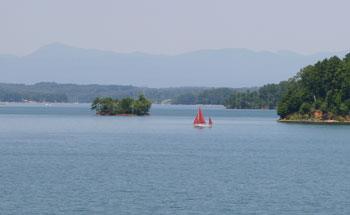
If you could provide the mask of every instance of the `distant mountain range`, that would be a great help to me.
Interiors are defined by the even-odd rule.
[[[30,84],[40,82],[74,83],[83,84],[108,84],[156,87],[179,87],[183,86],[206,87],[231,87],[236,88],[240,87],[261,86],[267,83],[277,83],[293,76],[306,65],[313,64],[319,60],[336,55],[342,58],[348,51],[333,53],[320,53],[309,55],[303,55],[288,51],[272,52],[265,51],[259,52],[243,49],[202,50],[173,56],[138,53],[118,53],[105,51],[77,48],[57,43],[42,47],[29,55],[21,57],[10,55],[0,55],[0,83],[21,83]]]

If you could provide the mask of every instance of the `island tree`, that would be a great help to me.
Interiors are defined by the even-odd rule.
[[[106,115],[126,114],[137,115],[147,115],[150,109],[152,104],[150,100],[147,99],[144,95],[140,94],[136,100],[132,98],[128,97],[124,98],[120,100],[116,99],[113,99],[109,97],[103,98],[98,98],[98,97],[92,102],[91,106],[91,110],[95,110],[97,114]]]

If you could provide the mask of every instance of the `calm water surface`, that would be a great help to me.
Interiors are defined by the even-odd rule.
[[[77,214],[81,215],[110,214],[291,214],[350,214],[350,126],[340,125],[316,125],[276,123],[276,111],[256,110],[227,110],[219,106],[203,106],[205,116],[211,116],[215,124],[213,128],[195,129],[191,124],[198,108],[194,106],[184,106],[154,105],[151,112],[152,116],[144,117],[96,117],[89,109],[89,105],[61,105],[55,104],[50,107],[42,105],[10,105],[0,106],[0,214]]]

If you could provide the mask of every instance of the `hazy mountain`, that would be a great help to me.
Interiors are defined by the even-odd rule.
[[[0,55],[0,66],[1,82],[20,83],[33,83],[47,81],[63,83],[96,84],[110,84],[161,87],[196,86],[221,87],[232,87],[259,86],[269,83],[276,83],[282,80],[286,80],[296,74],[301,68],[324,58],[336,55],[342,57],[348,52],[330,53],[319,53],[311,55],[303,55],[288,51],[272,52],[258,52],[242,49],[201,50],[173,56],[138,53],[131,53],[125,54],[98,50],[82,49],[56,43],[45,46],[26,56],[20,57],[9,55]]]

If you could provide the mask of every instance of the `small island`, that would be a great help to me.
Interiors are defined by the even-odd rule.
[[[350,123],[350,53],[348,53],[343,60],[335,56],[331,58],[320,61],[313,65],[310,65],[304,68],[294,77],[289,80],[287,86],[287,90],[278,104],[277,112],[280,117],[280,122],[300,122],[323,123]]]
[[[132,98],[128,97],[118,100],[120,99],[113,99],[109,97],[103,98],[96,98],[91,105],[91,110],[95,110],[96,111],[96,115],[111,116],[140,116],[149,115],[149,111],[151,107],[152,104],[150,100],[145,97],[144,95],[140,94],[136,100]]]

